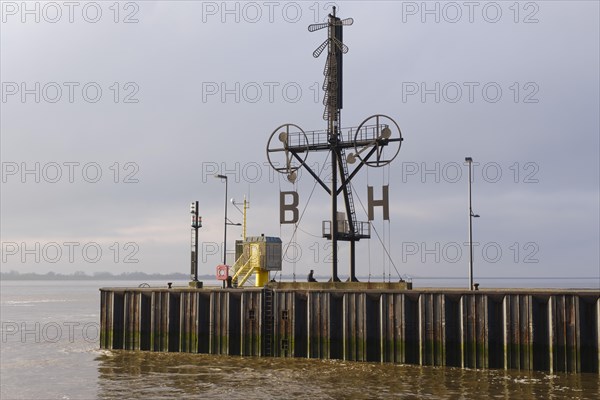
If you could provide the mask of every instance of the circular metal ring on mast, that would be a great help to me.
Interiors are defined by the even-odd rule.
[[[302,165],[307,158],[309,142],[305,132],[297,125],[288,123],[280,126],[274,130],[269,139],[266,150],[268,160],[272,168],[278,172],[284,174],[290,182],[294,183],[297,178],[297,171]],[[282,163],[274,159],[276,153],[282,153],[285,158]]]
[[[388,116],[381,114],[375,114],[365,119],[359,126],[356,131],[354,138],[354,153],[349,153],[346,160],[349,165],[355,163],[357,159],[371,167],[382,167],[392,162],[399,153],[403,139],[401,131],[395,120]],[[385,155],[385,149],[389,146],[397,146],[394,152],[392,148],[392,155]]]

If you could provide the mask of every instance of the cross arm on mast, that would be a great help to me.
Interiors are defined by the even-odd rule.
[[[291,151],[292,155],[296,158],[301,165],[304,166],[311,175],[323,188],[328,194],[332,194],[330,189],[310,167],[306,164],[304,160],[300,157],[293,151]]]
[[[361,162],[352,172],[348,177],[337,190],[337,194],[340,194],[343,190],[345,185],[349,183],[353,178],[362,168],[362,167],[367,164],[365,162]],[[364,158],[365,161],[369,159],[377,149],[374,146]]]

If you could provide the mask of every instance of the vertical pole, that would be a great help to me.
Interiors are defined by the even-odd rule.
[[[337,238],[338,234],[337,211],[337,155],[335,150],[331,150],[332,160],[332,173],[331,196],[332,218],[332,226],[331,230],[332,240],[332,281],[335,282],[339,281],[337,271],[338,263]],[[338,140],[334,135],[331,140],[336,141]]]
[[[246,225],[247,207],[247,203],[246,196],[244,196],[243,209],[243,231],[242,233],[243,241],[246,241],[247,230]]]
[[[192,245],[191,258],[191,262],[190,279],[193,281],[197,281],[198,275],[198,222],[199,204],[198,200],[192,203],[193,212],[191,212],[192,218],[191,228],[192,240],[191,247]]]
[[[334,23],[335,19],[336,9],[337,8],[333,7],[333,15],[330,14],[328,32],[329,36],[328,47],[328,58],[329,62],[328,81],[328,94],[330,100],[328,106],[328,129],[331,158],[332,173],[331,192],[331,214],[332,264],[332,282],[339,282],[337,271],[338,263],[338,254],[337,243],[338,235],[337,212],[337,180],[338,162],[337,158],[338,144],[338,126],[336,122],[338,121],[338,114],[337,101],[334,101],[337,90],[337,75],[333,74],[337,68],[333,68],[336,62],[335,27]]]
[[[350,281],[352,282],[356,282],[358,281],[356,277],[355,268],[355,240],[351,240],[350,245]]]
[[[471,184],[472,178],[472,159],[468,158],[467,161],[469,165],[468,184],[468,201],[469,223],[469,276],[469,290],[473,290],[473,250],[472,227],[472,220],[473,216],[472,207]]]
[[[227,199],[228,193],[228,180],[226,175],[224,175],[225,179],[225,201],[224,222],[224,232],[223,253],[223,265],[227,265],[226,262],[226,252],[227,230],[227,207],[228,203]],[[223,279],[222,285],[224,289],[225,287],[225,281]]]
[[[194,228],[195,233],[194,254],[194,262],[193,260],[194,265],[193,280],[196,281],[198,280],[198,228],[199,230],[198,221],[199,207],[199,203],[200,202],[196,201],[196,211],[195,215],[196,221]]]
[[[194,235],[198,234],[197,233],[192,223],[191,234],[192,235],[191,242],[191,261],[190,278],[193,282],[194,278],[195,274],[194,275],[195,267],[195,254],[196,250],[195,245],[195,240]],[[195,218],[195,214],[193,212],[191,217]]]

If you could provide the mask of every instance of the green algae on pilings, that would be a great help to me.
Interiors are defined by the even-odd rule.
[[[445,344],[442,340],[430,339],[425,340],[425,348],[422,350],[427,353],[427,355],[431,357],[430,365],[438,365],[442,366],[446,364],[446,357]]]
[[[157,331],[159,332],[153,331],[150,336],[151,346],[153,348],[158,350],[156,351],[166,351],[167,348],[168,350],[168,335],[162,332],[163,331]]]
[[[288,346],[287,355],[290,356],[295,356],[296,350],[296,342],[294,337],[288,339]]]
[[[139,331],[135,330],[126,330],[124,333],[126,339],[124,345],[125,349],[130,350],[134,350],[139,349],[140,340],[139,339]]]
[[[186,352],[194,353],[198,353],[198,335],[193,331],[191,332],[182,332],[180,335],[180,349],[187,349]]]
[[[405,355],[406,341],[399,339],[386,339],[382,341],[382,353],[385,353],[385,359],[395,363],[403,363],[405,359]]]
[[[246,334],[241,337],[242,348],[241,346],[241,354],[249,356],[257,356],[262,354],[260,348],[262,340],[261,335],[255,334]]]
[[[106,349],[113,349],[114,345],[113,342],[114,334],[112,329],[109,329],[105,327],[105,328],[100,330],[100,338],[101,348]]]
[[[475,358],[475,363],[476,361],[475,367],[478,368],[487,368],[489,365],[489,358],[488,349],[486,345],[480,342],[477,342],[475,349],[476,349]]]
[[[215,342],[213,347],[214,347],[212,354],[220,354],[224,355],[229,354],[229,337],[226,333],[225,335],[215,335]]]
[[[347,350],[345,359],[348,360],[357,360],[359,351],[356,347],[356,341],[353,336],[349,336],[351,337],[346,339],[346,346],[345,346]]]

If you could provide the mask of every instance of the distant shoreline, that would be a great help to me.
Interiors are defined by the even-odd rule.
[[[13,281],[34,280],[50,281],[59,280],[88,281],[104,281],[109,280],[120,281],[129,280],[133,281],[148,280],[163,280],[186,281],[190,278],[188,274],[177,273],[167,274],[149,274],[136,272],[132,273],[113,274],[109,273],[97,273],[90,275],[79,273],[70,274],[50,273],[45,274],[33,273],[16,273],[13,271],[6,273],[0,273],[0,281],[9,280]],[[214,276],[207,275],[199,276],[200,280],[207,280],[214,279]]]
[[[88,281],[156,281],[160,280],[173,281],[190,281],[190,275],[183,273],[171,273],[161,274],[157,273],[129,272],[119,274],[115,274],[107,272],[95,272],[90,275],[80,271],[74,273],[66,274],[50,272],[44,274],[40,273],[20,273],[16,271],[0,272],[0,280],[5,281],[21,281],[36,280],[40,281],[59,280]],[[545,281],[560,280],[568,281],[577,280],[591,280],[600,282],[600,276],[590,276],[588,277],[477,277],[477,280],[483,281],[498,280],[541,280]],[[424,276],[418,276],[406,277],[405,275],[404,279],[415,281],[426,280],[464,280],[464,277],[456,277],[442,276],[438,277]],[[381,276],[372,275],[370,280],[368,276],[358,276],[359,281],[380,281]],[[199,281],[211,281],[217,278],[213,275],[198,275]],[[292,280],[295,278],[291,275],[277,276],[277,280]],[[324,281],[329,278],[326,276],[315,276],[320,281]],[[304,277],[296,276],[296,280],[303,281]],[[398,279],[391,278],[390,281],[397,281]],[[386,281],[390,278],[386,277]]]

